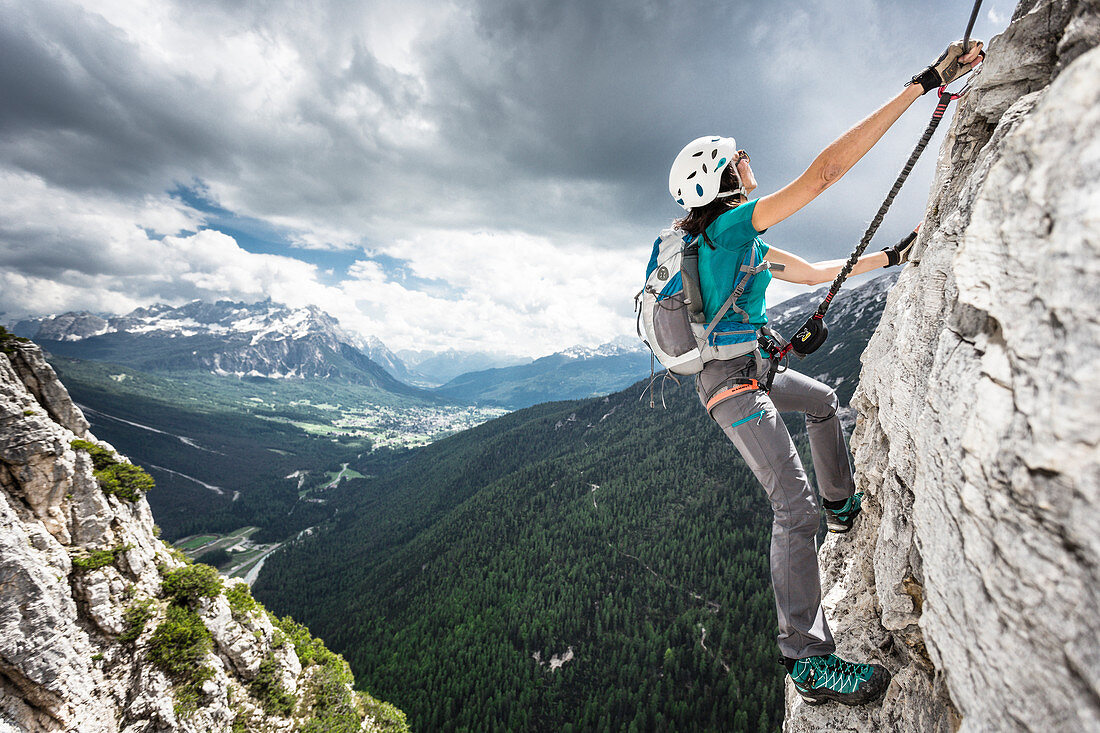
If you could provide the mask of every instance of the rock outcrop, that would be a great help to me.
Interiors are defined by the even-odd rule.
[[[990,42],[984,68],[959,106],[940,152],[938,168],[915,256],[889,295],[881,326],[868,345],[853,406],[859,411],[852,446],[866,509],[852,535],[828,538],[820,553],[827,612],[833,621],[841,655],[885,663],[895,675],[883,702],[863,708],[805,705],[788,683],[786,730],[884,730],[911,731],[1100,730],[1100,368],[1100,48],[1100,4],[1065,0],[1023,0],[1006,31]]]
[[[211,568],[190,565],[182,555],[157,539],[151,511],[142,491],[142,474],[88,432],[88,424],[34,344],[13,338],[0,328],[0,733],[54,731],[107,732],[208,731],[407,730],[399,710],[352,691],[348,666],[299,625],[271,616],[251,598],[244,584],[229,584]]]

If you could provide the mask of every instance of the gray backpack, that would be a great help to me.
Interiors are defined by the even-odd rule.
[[[768,269],[782,269],[782,265],[756,261],[757,247],[750,247],[747,263],[742,264],[734,289],[708,325],[705,318],[698,271],[698,250],[705,236],[692,237],[677,229],[666,229],[656,238],[643,289],[635,296],[638,334],[659,362],[671,373],[683,375],[695,374],[702,370],[705,363],[715,359],[729,359],[753,352],[759,342],[756,330],[749,322],[749,315],[736,305],[736,301],[745,291],[754,275]],[[717,325],[731,308],[741,314],[745,327],[734,335],[733,342],[716,345],[711,337]]]

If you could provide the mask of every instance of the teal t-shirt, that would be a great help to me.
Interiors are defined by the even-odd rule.
[[[750,247],[757,247],[756,262],[762,261],[770,247],[760,239],[751,221],[757,200],[752,200],[720,215],[705,231],[714,247],[709,247],[704,240],[699,249],[699,274],[706,318],[709,323],[732,292],[739,277],[741,264],[748,264]],[[765,299],[765,292],[772,278],[771,272],[764,271],[754,276],[745,291],[735,304],[749,314],[751,327],[758,327],[767,323]],[[749,326],[742,321],[742,316],[731,308],[716,327],[713,336],[715,344],[732,343],[746,340],[745,332]]]

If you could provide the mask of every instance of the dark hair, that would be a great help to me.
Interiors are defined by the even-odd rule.
[[[686,216],[676,221],[674,226],[693,236],[697,236],[705,232],[706,228],[720,215],[736,207],[746,200],[739,194],[731,196],[718,198],[703,206],[692,208]],[[732,191],[740,188],[740,183],[731,163],[722,171],[720,191]]]

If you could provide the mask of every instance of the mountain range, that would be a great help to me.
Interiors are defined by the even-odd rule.
[[[395,378],[379,364],[400,362],[379,340],[366,341],[342,329],[334,318],[312,306],[294,309],[268,301],[249,303],[222,301],[210,303],[195,301],[180,307],[157,305],[137,309],[126,315],[105,317],[89,313],[73,313],[16,323],[12,332],[33,339],[51,353],[74,358],[123,364],[148,372],[206,372],[220,376],[253,377],[275,379],[338,378],[393,393],[430,397]]]
[[[313,306],[293,308],[268,300],[251,303],[223,301],[212,303],[196,301],[177,307],[160,304],[140,308],[121,316],[77,312],[20,321],[12,326],[12,332],[40,343],[50,354],[77,359],[121,364],[151,373],[205,373],[226,377],[287,380],[336,379],[372,387],[393,394],[417,397],[428,402],[459,402],[514,409],[543,401],[590,396],[620,389],[640,377],[645,346],[628,338],[593,348],[577,346],[537,360],[511,355],[482,352],[403,350],[397,355],[375,336],[363,336],[344,329],[334,318]]]
[[[606,394],[621,389],[647,373],[650,363],[648,350],[636,337],[622,337],[618,340],[596,347],[575,347],[522,364],[467,372],[434,389],[435,394],[454,400],[482,405],[517,409],[552,400],[575,399]]]

